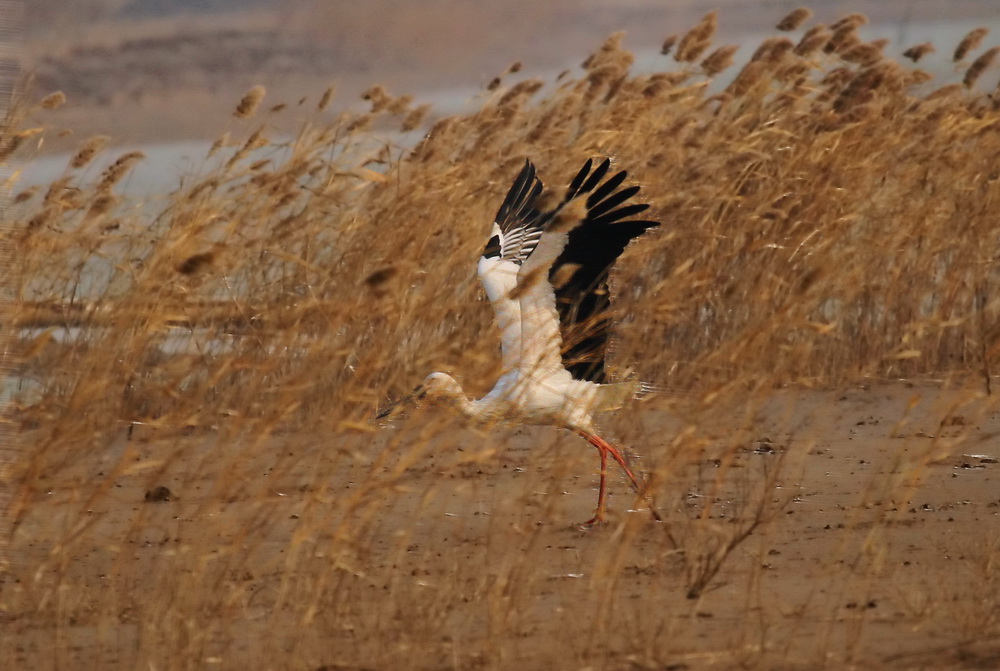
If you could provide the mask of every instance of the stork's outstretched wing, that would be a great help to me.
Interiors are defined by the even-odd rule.
[[[504,370],[512,370],[518,366],[521,358],[521,321],[519,304],[511,295],[516,288],[518,271],[535,248],[543,232],[541,218],[534,204],[542,190],[542,184],[536,176],[533,164],[526,159],[525,164],[507,194],[496,215],[490,238],[478,264],[478,275],[495,311],[496,322],[500,330],[503,364]]]
[[[647,210],[650,205],[643,203],[625,204],[641,190],[639,186],[619,188],[628,175],[624,170],[600,183],[611,164],[606,158],[591,174],[589,160],[572,183],[581,185],[574,193],[572,185],[566,199],[586,196],[587,215],[582,223],[571,230],[565,247],[550,269],[549,278],[555,285],[556,306],[559,316],[563,343],[561,353],[563,364],[575,378],[604,383],[607,377],[605,366],[611,323],[610,319],[611,297],[609,278],[612,266],[632,240],[661,223],[657,221],[630,218]]]
[[[606,379],[605,364],[610,324],[610,299],[608,282],[611,267],[631,240],[660,223],[654,221],[629,219],[649,208],[647,204],[625,204],[640,191],[638,186],[620,188],[628,174],[623,170],[606,179],[611,160],[606,159],[595,167],[589,159],[571,182],[561,202],[552,211],[540,212],[536,204],[543,187],[531,162],[527,160],[498,211],[491,234],[478,265],[479,277],[493,305],[501,335],[504,369],[518,368],[540,376],[566,368],[575,379],[604,383]],[[577,221],[566,221],[571,203],[585,196],[583,217]]]
[[[534,251],[522,265],[517,277],[521,319],[522,367],[545,373],[564,367],[576,379],[602,383],[606,381],[605,361],[610,331],[610,296],[608,281],[611,268],[631,240],[660,223],[655,221],[628,219],[648,209],[648,204],[624,204],[640,191],[638,186],[620,188],[627,176],[626,170],[605,179],[611,163],[606,159],[595,167],[589,159],[570,184],[562,201],[554,210],[538,215],[545,230]],[[586,196],[585,214],[579,222],[559,221],[572,210],[564,211],[572,201]]]

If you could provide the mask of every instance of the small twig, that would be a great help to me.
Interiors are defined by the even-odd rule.
[[[988,350],[985,339],[981,339],[982,372],[984,379],[986,392],[988,396],[992,396],[991,381],[991,374],[989,365]]]

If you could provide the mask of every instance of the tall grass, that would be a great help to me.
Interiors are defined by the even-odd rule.
[[[41,664],[68,666],[75,646],[90,651],[97,666],[188,668],[265,661],[268,666],[489,667],[546,658],[517,642],[543,633],[576,664],[622,658],[624,645],[644,660],[669,660],[698,615],[657,618],[618,589],[623,574],[649,572],[649,588],[692,602],[727,580],[759,585],[762,562],[745,561],[737,550],[783,520],[793,494],[774,494],[783,479],[793,480],[815,438],[785,422],[790,448],[766,463],[756,418],[779,386],[827,387],[888,378],[973,374],[988,387],[996,355],[1000,122],[988,59],[972,61],[963,84],[937,86],[922,72],[887,55],[894,47],[860,41],[856,16],[826,27],[802,25],[806,14],[782,22],[800,36],[769,38],[734,75],[731,48],[712,48],[712,15],[677,41],[662,73],[632,75],[633,57],[614,34],[575,72],[555,82],[518,79],[516,66],[488,88],[477,113],[426,121],[428,109],[376,87],[365,96],[370,109],[329,117],[327,92],[292,138],[274,139],[283,114],[259,87],[235,106],[233,125],[157,214],[121,195],[120,184],[145,156],[125,153],[98,174],[87,167],[107,146],[103,137],[83,141],[60,180],[17,197],[19,260],[23,439],[30,448],[22,473],[17,544],[32,566],[4,583],[3,605],[22,614],[21,634],[48,627],[54,645],[24,653]],[[619,368],[676,391],[642,421],[609,419],[611,432],[636,448],[670,518],[662,528],[621,513],[612,533],[580,539],[550,525],[587,509],[554,493],[592,472],[591,455],[553,431],[482,430],[433,409],[414,413],[391,428],[372,423],[373,410],[435,369],[452,371],[475,392],[487,390],[498,371],[497,340],[472,270],[497,204],[526,156],[533,159],[547,185],[560,185],[592,155],[609,155],[638,182],[662,226],[629,249],[616,276]],[[765,664],[747,643],[725,659]],[[553,613],[576,624],[552,629]]]

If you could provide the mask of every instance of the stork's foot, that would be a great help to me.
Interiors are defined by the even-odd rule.
[[[650,514],[655,522],[664,522],[662,517],[656,508],[651,498],[644,492],[640,492],[640,497],[646,500]]]
[[[576,528],[583,531],[587,531],[597,527],[602,526],[608,523],[603,515],[596,515],[587,521],[576,526]],[[663,522],[663,519],[657,510],[651,504],[648,509],[652,517],[655,522]]]
[[[589,520],[576,526],[577,529],[581,531],[589,531],[597,527],[602,526],[607,523],[603,516],[604,515],[596,515]]]

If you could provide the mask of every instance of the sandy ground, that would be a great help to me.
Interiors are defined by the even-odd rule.
[[[1000,471],[996,439],[1000,422],[993,398],[970,391],[946,391],[934,384],[890,383],[828,391],[786,390],[733,401],[660,400],[638,404],[610,422],[612,433],[637,448],[665,520],[656,523],[615,475],[608,525],[584,532],[573,524],[589,517],[595,498],[597,456],[580,438],[548,428],[477,430],[437,409],[421,409],[373,433],[346,430],[322,435],[259,436],[171,435],[140,427],[130,441],[119,431],[110,446],[46,468],[17,533],[18,563],[3,577],[3,668],[304,668],[308,669],[405,668],[769,668],[987,669],[1000,667]],[[737,539],[717,573],[706,572],[719,550]],[[742,542],[737,534],[759,513],[762,520]],[[701,576],[706,584],[700,595],[689,594]]]

